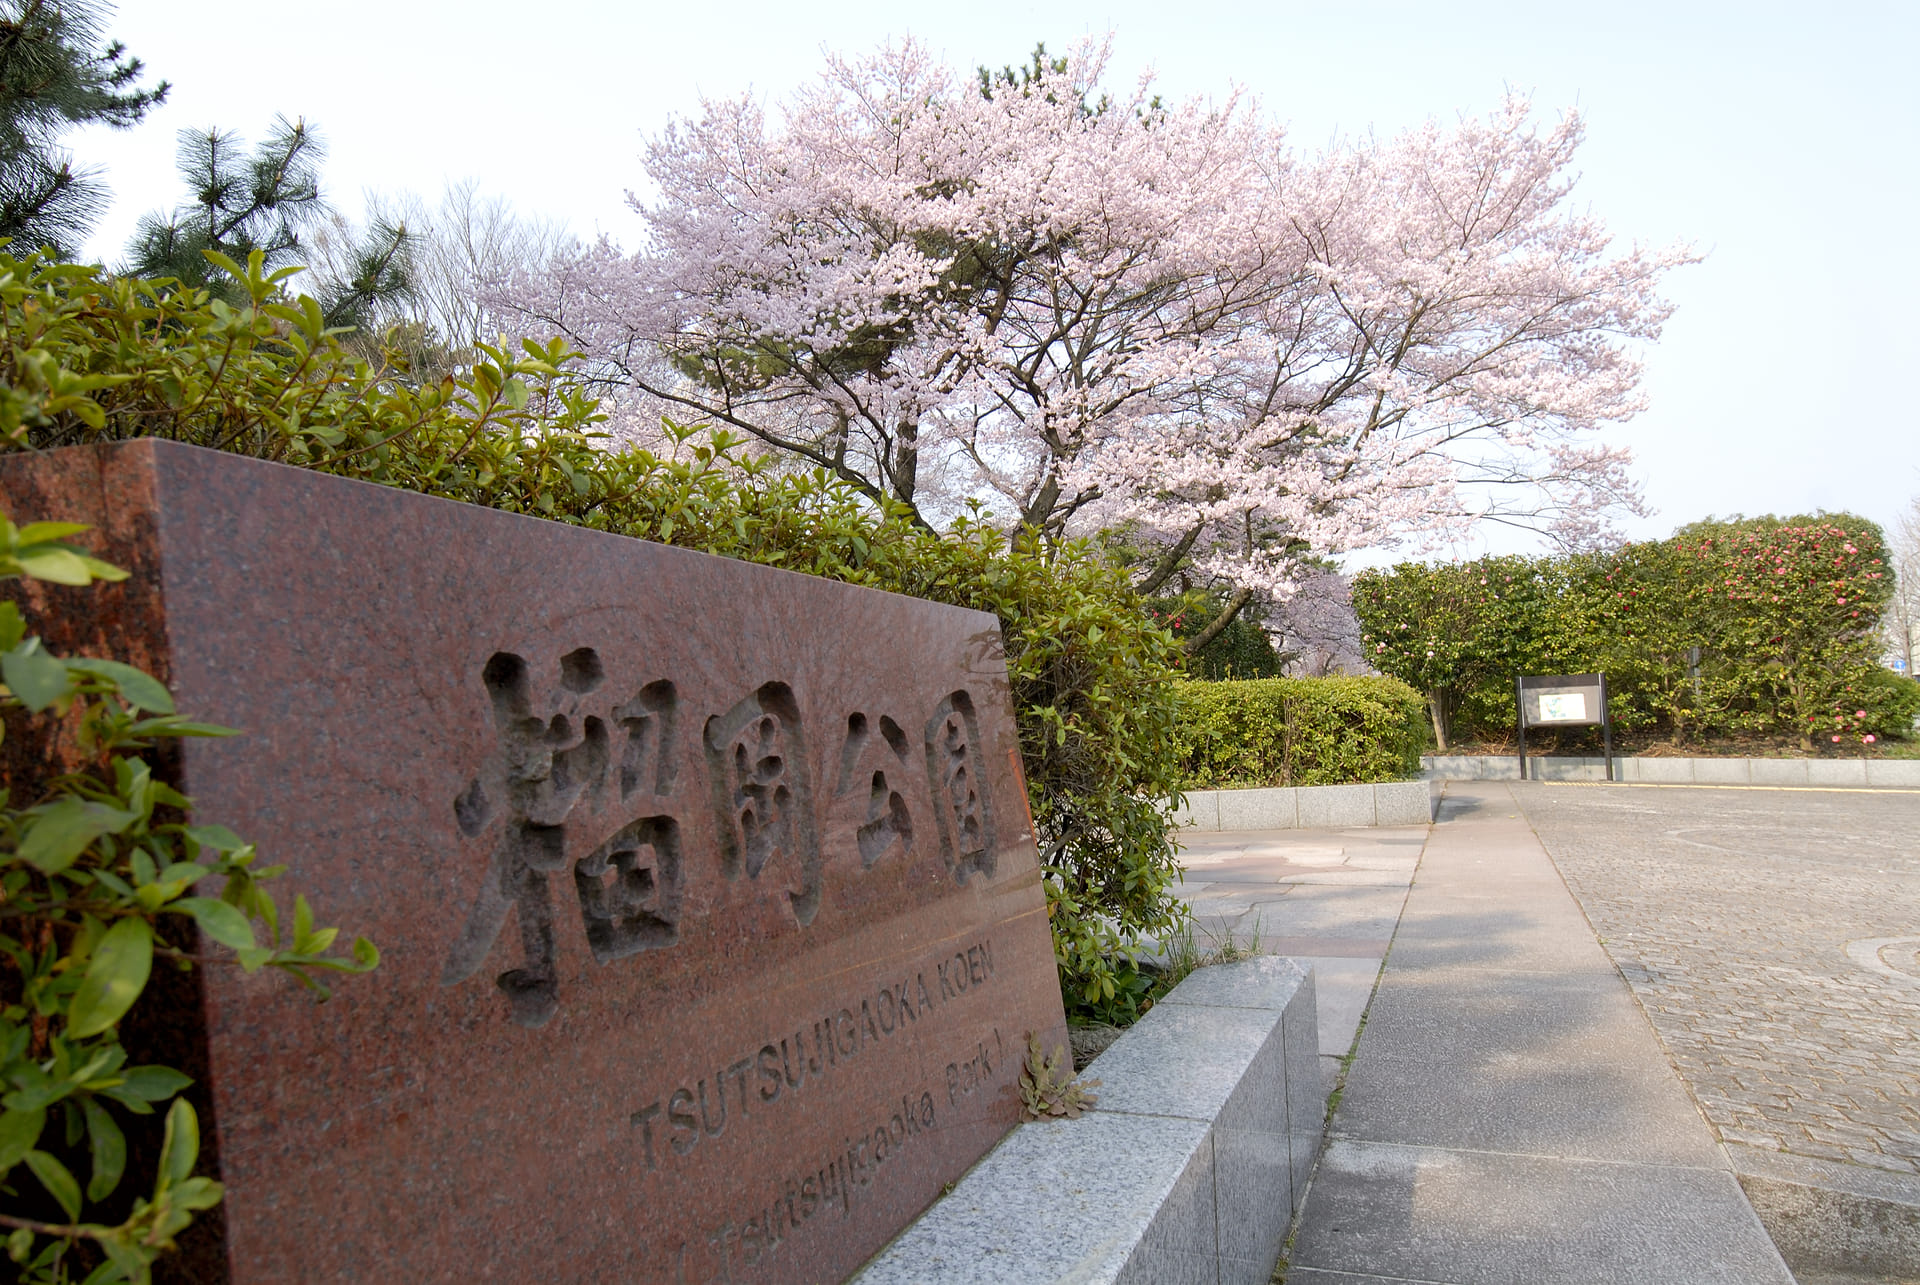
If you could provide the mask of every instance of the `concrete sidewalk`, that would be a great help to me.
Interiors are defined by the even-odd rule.
[[[1197,948],[1209,952],[1228,945],[1297,958],[1315,971],[1318,1030],[1324,1091],[1331,1094],[1372,994],[1430,829],[1420,826],[1184,832],[1180,838],[1185,876],[1179,892],[1192,911]]]
[[[1642,1012],[1504,784],[1451,783],[1406,897],[1290,1257],[1287,1285],[1381,1282],[1484,1283],[1725,1282],[1729,1285],[1792,1285],[1793,1279],[1743,1194],[1722,1148],[1684,1090]],[[1380,931],[1379,907],[1357,907],[1349,926],[1324,913],[1314,928],[1321,941],[1368,940]],[[1312,956],[1281,943],[1263,940],[1261,948]]]

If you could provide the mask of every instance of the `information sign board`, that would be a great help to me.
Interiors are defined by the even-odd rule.
[[[1550,728],[1599,725],[1602,729],[1608,780],[1613,780],[1610,722],[1607,707],[1607,687],[1605,673],[1571,675],[1525,676],[1516,678],[1516,699],[1521,780],[1527,779],[1526,732],[1528,728]]]

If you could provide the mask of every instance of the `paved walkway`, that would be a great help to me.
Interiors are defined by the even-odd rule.
[[[1920,1281],[1920,793],[1790,789],[1692,790],[1544,785],[1516,790],[1516,798],[1637,997],[1698,1107],[1713,1126],[1748,1196],[1802,1284]]]
[[[1323,1057],[1336,1058],[1364,1010],[1368,1016],[1285,1276],[1290,1285],[1374,1282],[1727,1282],[1731,1285],[1791,1285],[1791,1278],[1735,1180],[1724,1150],[1690,1100],[1634,999],[1503,784],[1453,785],[1422,855],[1416,830],[1205,835],[1189,839],[1190,895],[1201,928],[1248,943],[1257,922],[1261,949],[1311,958],[1320,974]],[[1369,1010],[1366,999],[1387,939],[1392,943]]]
[[[1430,827],[1412,826],[1329,830],[1190,832],[1181,837],[1186,877],[1180,891],[1193,910],[1196,945],[1204,951],[1231,945],[1298,958],[1315,969],[1320,1051],[1325,1089],[1331,1093],[1352,1045],[1401,914]]]
[[[1920,892],[1920,794],[1792,790],[1676,790],[1545,786],[1518,795],[1522,808],[1639,999],[1703,1112],[1724,1141],[1737,1147],[1854,1165],[1905,1177],[1920,1201]]]

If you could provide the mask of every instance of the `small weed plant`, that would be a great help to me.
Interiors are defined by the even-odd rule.
[[[1027,1056],[1019,1080],[1023,1120],[1075,1119],[1095,1105],[1098,1097],[1087,1090],[1099,1086],[1100,1080],[1080,1080],[1075,1078],[1072,1063],[1065,1046],[1057,1047],[1051,1055],[1045,1053],[1037,1034],[1029,1032]]]

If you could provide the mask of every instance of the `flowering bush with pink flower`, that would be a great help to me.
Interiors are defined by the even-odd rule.
[[[1855,515],[1837,515],[1695,524],[1676,534],[1672,543],[1691,564],[1689,614],[1719,660],[1714,680],[1737,725],[1749,730],[1793,731],[1802,749],[1812,749],[1815,736],[1824,731],[1831,743],[1864,743],[1868,734],[1910,731],[1911,712],[1901,721],[1896,687],[1876,679],[1876,641],[1880,617],[1893,589],[1882,534],[1877,525]]]

